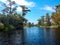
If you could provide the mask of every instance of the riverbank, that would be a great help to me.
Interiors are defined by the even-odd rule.
[[[52,26],[54,25],[50,26],[39,26],[42,28],[58,28],[58,26],[56,25]]]
[[[24,28],[28,28],[33,27],[35,26],[24,26]]]
[[[24,28],[28,28],[28,26],[24,26]]]

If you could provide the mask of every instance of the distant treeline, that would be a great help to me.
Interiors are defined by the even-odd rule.
[[[53,14],[49,15],[47,12],[46,16],[42,16],[38,21],[38,25],[41,26],[47,26],[56,25],[60,26],[60,5],[56,6],[55,10],[57,11],[51,13]]]

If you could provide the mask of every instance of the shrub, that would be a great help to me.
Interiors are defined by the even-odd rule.
[[[0,23],[0,30],[4,29],[4,24],[2,23]]]

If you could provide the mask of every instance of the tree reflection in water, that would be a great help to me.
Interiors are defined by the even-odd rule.
[[[10,39],[10,45],[24,45],[24,30],[18,30],[11,32]],[[14,33],[13,34],[13,32],[14,32]]]
[[[24,30],[15,30],[7,32],[0,31],[0,45],[24,45]]]
[[[27,28],[23,30],[14,30],[9,32],[11,33],[8,32],[4,32],[0,31],[0,45],[60,45],[60,29],[48,29],[35,27],[30,27],[32,28]]]
[[[56,45],[60,45],[60,28],[56,29],[55,30],[55,41]]]

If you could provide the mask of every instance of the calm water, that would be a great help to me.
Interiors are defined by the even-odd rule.
[[[27,28],[23,30],[18,30],[10,32],[10,37],[8,36],[6,32],[0,32],[0,45],[9,45],[7,44],[12,45],[60,45],[60,29],[48,29],[36,27],[30,27],[32,28]]]

